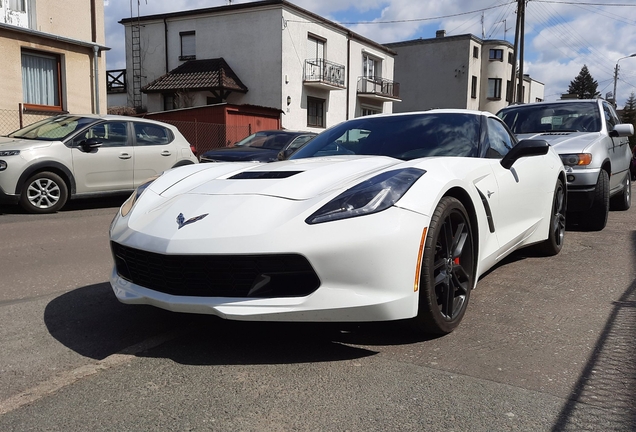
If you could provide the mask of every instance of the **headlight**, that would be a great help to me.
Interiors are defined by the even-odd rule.
[[[332,200],[306,219],[305,223],[314,224],[376,213],[384,210],[395,204],[404,194],[426,171],[415,168],[407,168],[385,172],[361,183],[344,192]]]
[[[129,214],[137,200],[144,190],[152,184],[157,177],[153,177],[143,184],[138,187],[128,199],[121,207],[121,213],[122,217],[128,216],[126,215]]]
[[[562,161],[563,165],[568,166],[584,166],[589,165],[592,161],[592,154],[586,153],[580,154],[561,154],[559,155]]]
[[[0,151],[0,157],[14,156],[20,154],[20,150],[2,150],[4,151]]]

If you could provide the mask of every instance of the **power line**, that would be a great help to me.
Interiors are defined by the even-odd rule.
[[[599,3],[581,2],[569,1],[547,0],[529,0],[532,1],[542,3],[566,4],[573,5],[579,5],[602,6],[625,7],[636,7],[636,4],[608,3]]]

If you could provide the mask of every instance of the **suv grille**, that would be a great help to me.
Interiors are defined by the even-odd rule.
[[[111,241],[111,247],[118,275],[123,278],[136,284],[163,293],[182,296],[268,298],[275,297],[295,297],[309,295],[320,286],[320,280],[306,258],[297,254],[245,255],[165,255],[131,248]]]

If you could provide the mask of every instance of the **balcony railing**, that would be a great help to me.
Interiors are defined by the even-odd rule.
[[[345,81],[345,66],[323,59],[307,59],[305,62],[304,75],[303,79],[305,84],[329,89],[337,88],[342,89],[346,88]]]
[[[399,93],[400,87],[399,83],[379,77],[363,77],[358,77],[357,88],[357,92],[359,96],[385,100],[399,100]]]

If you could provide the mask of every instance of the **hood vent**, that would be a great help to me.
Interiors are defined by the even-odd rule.
[[[270,172],[264,171],[246,171],[228,178],[230,179],[280,179],[287,178],[302,172],[303,171],[274,171]]]

